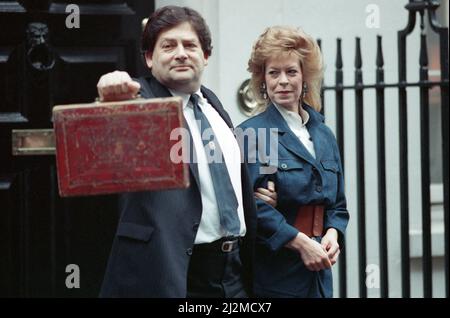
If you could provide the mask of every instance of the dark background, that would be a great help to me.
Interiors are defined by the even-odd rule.
[[[140,54],[141,21],[154,11],[154,1],[149,0],[111,1],[48,1],[0,1],[0,297],[97,297],[101,284],[114,233],[117,225],[118,215],[115,196],[101,196],[64,199],[58,195],[54,155],[13,156],[11,149],[11,130],[52,128],[51,113],[53,105],[92,102],[97,95],[96,84],[101,75],[112,70],[127,70],[133,77],[146,73]],[[80,270],[80,289],[70,289],[66,287],[66,267],[70,264],[77,264]],[[70,13],[65,13],[68,3],[78,4],[80,11],[80,28],[66,28],[66,19]]]

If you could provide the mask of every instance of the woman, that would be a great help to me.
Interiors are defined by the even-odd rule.
[[[251,88],[254,95],[267,106],[265,111],[238,126],[245,131],[256,130],[256,139],[247,141],[243,146],[245,159],[249,164],[250,173],[256,193],[258,212],[258,241],[256,249],[255,280],[255,292],[258,297],[332,297],[332,281],[331,268],[336,262],[343,244],[345,231],[349,217],[346,207],[343,174],[338,148],[334,135],[326,125],[321,114],[320,87],[323,75],[321,53],[316,41],[302,31],[289,27],[270,27],[259,37],[253,48],[248,69],[251,73]],[[267,188],[268,181],[273,181],[278,195],[276,208],[265,202],[272,192],[260,188]],[[274,139],[277,144],[277,156],[272,156],[267,160],[267,150]],[[265,140],[261,142],[261,131],[267,132]]]

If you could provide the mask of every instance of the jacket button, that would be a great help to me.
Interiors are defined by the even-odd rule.
[[[193,248],[189,248],[186,250],[186,254],[189,256],[191,256],[193,252],[192,249]]]
[[[322,187],[321,186],[317,186],[316,189],[317,192],[321,192],[322,191]]]
[[[199,227],[199,223],[195,223],[193,226],[193,230],[196,231],[197,231]]]
[[[287,164],[286,163],[282,163],[281,166],[282,169],[286,169],[287,168]]]

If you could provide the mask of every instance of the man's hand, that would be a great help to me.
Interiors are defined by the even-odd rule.
[[[337,230],[333,228],[329,228],[326,233],[323,237],[321,241],[321,244],[323,248],[327,251],[327,254],[330,260],[332,265],[334,265],[337,261],[340,251],[339,245],[337,241],[338,239],[338,234]]]
[[[140,89],[140,84],[137,82],[132,80],[128,73],[119,71],[113,71],[115,72],[108,73],[102,76],[97,84],[98,93],[101,101],[119,101],[123,100],[132,99],[136,97]]]
[[[277,194],[275,191],[275,186],[274,182],[268,180],[267,189],[263,188],[257,188],[257,192],[254,193],[255,197],[260,199],[262,200],[273,207],[276,207],[277,203]]]

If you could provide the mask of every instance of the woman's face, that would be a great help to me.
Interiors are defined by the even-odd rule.
[[[265,67],[265,81],[268,95],[272,102],[289,110],[292,111],[298,112],[299,101],[302,93],[303,78],[299,58],[293,55],[281,56],[267,59]]]

